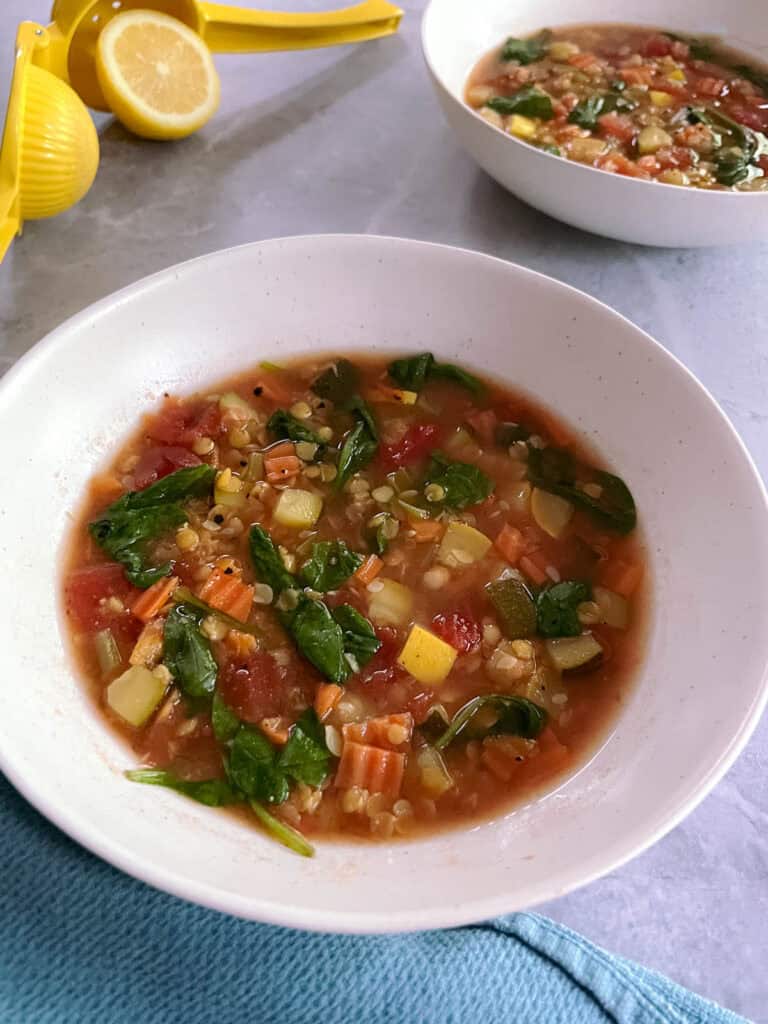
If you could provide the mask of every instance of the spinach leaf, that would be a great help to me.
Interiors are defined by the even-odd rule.
[[[302,580],[314,590],[323,593],[336,590],[357,570],[364,560],[362,555],[350,550],[344,541],[336,540],[313,543],[309,560],[302,565],[301,574]]]
[[[184,693],[190,697],[207,697],[213,693],[218,669],[209,641],[200,630],[202,614],[199,610],[184,604],[175,604],[165,620],[163,645],[163,659],[164,663]]]
[[[567,637],[581,635],[582,625],[578,619],[578,604],[591,599],[591,588],[588,583],[575,581],[564,581],[548,587],[539,593],[536,603],[536,613],[538,632],[546,637]]]
[[[405,390],[420,392],[426,384],[431,368],[434,363],[434,356],[430,353],[423,353],[413,357],[408,357],[393,361],[388,368],[388,374],[397,386]]]
[[[587,511],[602,527],[626,534],[636,527],[636,509],[633,497],[626,485],[619,477],[604,471],[585,470],[601,489],[599,497],[593,497],[575,485],[577,470],[576,461],[569,452],[552,446],[543,449],[539,449],[529,445],[528,476],[533,485],[563,497]]]
[[[298,782],[315,787],[320,785],[329,775],[329,764],[331,755],[325,741],[325,732],[314,710],[309,707],[292,727],[288,741],[279,757],[278,766],[284,773]]]
[[[519,114],[524,116],[546,120],[554,118],[554,112],[551,97],[535,86],[526,86],[510,97],[492,97],[485,105],[503,115]]]
[[[230,781],[235,788],[247,796],[268,803],[282,803],[289,796],[289,787],[287,779],[277,763],[277,754],[275,749],[261,733],[242,725],[232,742],[227,769]]]
[[[261,582],[268,584],[272,589],[275,595],[279,595],[283,590],[294,588],[296,584],[294,577],[286,568],[276,546],[267,532],[260,525],[256,524],[251,527],[249,534],[249,549],[251,560],[256,574]]]
[[[500,58],[504,62],[516,60],[520,65],[527,65],[542,59],[552,34],[546,31],[530,39],[521,39],[513,37],[508,38],[503,47]]]
[[[148,542],[182,525],[188,517],[179,502],[211,493],[216,471],[212,466],[200,465],[178,470],[140,492],[129,492],[108,507],[99,518],[89,524],[89,530],[95,541],[110,557],[124,566],[126,576],[136,587],[145,588],[170,573],[170,562],[156,567],[147,567],[145,550]]]
[[[350,673],[349,665],[344,655],[344,639],[342,629],[334,619],[324,602],[310,599],[302,594],[295,610],[291,615],[288,627],[302,655],[327,678],[334,682],[343,682]]]
[[[318,451],[322,451],[324,445],[322,439],[306,424],[285,410],[276,410],[269,419],[267,423],[267,430],[277,439],[287,439],[299,442],[308,442],[318,445]]]
[[[441,452],[437,451],[432,454],[426,478],[426,483],[436,484],[442,487],[445,493],[441,503],[443,507],[454,509],[463,509],[483,501],[494,491],[495,483],[477,467],[469,463],[451,462]]]
[[[430,379],[444,379],[453,381],[466,388],[476,396],[484,392],[484,385],[479,379],[456,365],[448,363],[438,363],[430,352],[393,361],[388,368],[389,377],[402,389],[419,392]]]
[[[169,772],[151,769],[139,769],[125,772],[126,777],[131,781],[152,785],[157,785],[173,789],[207,806],[218,807],[239,802],[243,798],[235,792],[227,781],[220,779],[215,779],[199,781],[187,781],[178,779]]]
[[[342,406],[355,395],[359,387],[360,375],[358,369],[346,359],[342,359],[325,371],[316,379],[311,388],[318,397],[332,401],[336,406]]]
[[[215,738],[221,743],[227,743],[234,738],[240,727],[240,721],[238,717],[217,691],[213,696],[211,713],[212,723]]]
[[[280,843],[300,855],[306,857],[314,856],[314,848],[299,831],[293,828],[283,821],[270,813],[258,801],[250,800],[249,804],[254,814],[267,831]]]
[[[344,604],[333,610],[333,617],[342,630],[345,655],[351,655],[360,667],[366,664],[380,648],[381,644],[370,621],[350,605]]]
[[[732,186],[748,178],[750,174],[750,162],[743,151],[736,148],[728,148],[719,150],[715,159],[715,175],[718,183],[728,186]]]
[[[578,103],[570,112],[567,119],[569,123],[575,124],[585,129],[594,130],[597,128],[597,119],[604,112],[605,102],[605,97],[601,95],[591,95]]]
[[[335,481],[335,489],[340,490],[352,476],[370,463],[377,451],[378,443],[375,436],[371,431],[367,418],[360,418],[344,440],[340,453]]]
[[[488,694],[473,698],[455,714],[449,726],[434,745],[439,750],[443,749],[460,736],[480,711],[489,708],[496,712],[498,716],[494,723],[484,731],[483,735],[495,735],[502,734],[517,735],[531,740],[538,736],[546,724],[547,716],[545,709],[525,698],[500,694]]]
[[[377,424],[370,406],[358,395],[353,395],[351,399],[345,403],[344,408],[354,416],[355,418],[364,422],[370,434],[374,441],[378,441],[379,437]]]

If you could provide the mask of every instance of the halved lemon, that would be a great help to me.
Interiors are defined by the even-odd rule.
[[[147,138],[163,140],[183,138],[200,129],[215,113],[220,100],[220,81],[209,50],[195,32],[177,19],[154,11],[141,9],[123,12],[111,19],[99,35],[96,64],[99,82],[112,112],[130,131]]]

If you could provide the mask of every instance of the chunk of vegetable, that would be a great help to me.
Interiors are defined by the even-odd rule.
[[[134,665],[143,665],[151,669],[155,667],[162,657],[164,626],[164,619],[156,618],[145,625],[134,646],[129,657],[129,664]]]
[[[375,554],[371,554],[360,564],[354,574],[355,579],[363,585],[367,585],[377,577],[384,567],[384,561]]]
[[[473,737],[504,734],[521,736],[528,739],[535,739],[547,723],[547,713],[545,709],[523,697],[505,694],[486,694],[475,697],[464,705],[454,716],[450,725],[435,743],[437,749],[442,750],[471,727]]]
[[[428,686],[438,685],[446,679],[454,665],[458,653],[453,647],[431,632],[418,625],[414,625],[411,629],[405,644],[398,658],[398,663],[411,675],[420,682]]]
[[[336,786],[342,789],[354,787],[365,789],[370,793],[385,793],[391,796],[397,796],[400,790],[404,770],[405,758],[402,753],[351,741],[345,741],[336,777]]]
[[[537,622],[536,607],[532,594],[522,580],[512,577],[494,581],[487,585],[486,591],[497,613],[502,631],[508,639],[523,639],[536,633]]]
[[[132,613],[143,623],[147,623],[157,615],[169,600],[180,582],[178,577],[172,577],[159,580],[140,594],[131,606]]]
[[[626,598],[604,587],[597,586],[593,587],[593,597],[599,608],[602,621],[607,625],[613,628],[623,629],[627,628],[629,617],[629,607]]]
[[[252,799],[249,803],[254,814],[266,830],[281,844],[301,856],[310,858],[314,856],[314,848],[300,832],[272,814],[261,804]]]
[[[217,566],[213,570],[201,587],[198,596],[212,608],[225,613],[239,622],[246,622],[253,603],[254,590],[253,586],[246,585],[242,580],[239,573],[234,572],[229,573]]]
[[[274,518],[277,523],[293,529],[306,529],[314,525],[320,517],[324,501],[320,495],[300,489],[288,488],[282,492],[274,511]]]
[[[245,422],[256,417],[258,415],[251,405],[235,392],[230,391],[221,395],[219,399],[219,408],[222,413],[227,413],[234,414],[239,419]]]
[[[560,537],[573,516],[574,506],[568,500],[534,486],[531,496],[531,512],[536,523],[548,534],[554,538]]]
[[[110,709],[134,727],[138,727],[148,720],[162,699],[167,686],[167,676],[161,673],[156,673],[141,665],[135,665],[128,669],[107,688],[107,703]]]
[[[641,155],[647,155],[655,153],[659,148],[671,146],[673,143],[672,137],[664,130],[656,126],[648,126],[642,128],[638,136],[637,143],[638,153]]]
[[[380,585],[371,595],[368,611],[371,619],[378,625],[382,626],[386,625],[397,626],[405,624],[409,619],[413,603],[413,595],[410,589],[399,582],[389,579],[380,579],[375,582]]]
[[[246,489],[241,479],[228,468],[217,474],[214,487],[214,504],[234,508],[242,507],[246,499]]]
[[[451,522],[448,526],[441,542],[437,555],[437,560],[442,564],[448,567],[462,567],[479,561],[486,555],[492,544],[491,540],[483,533],[467,524],[459,522]]]
[[[454,782],[440,753],[435,747],[427,746],[418,753],[417,762],[421,785],[430,797],[437,798],[454,786]]]
[[[518,114],[512,114],[507,123],[507,132],[519,138],[525,139],[529,139],[536,135],[537,127],[536,121],[528,117]]]
[[[107,628],[100,631],[94,635],[94,644],[101,673],[105,677],[110,674],[122,664],[122,658],[119,648],[111,629]]]
[[[517,564],[525,549],[525,539],[521,531],[507,523],[504,526],[494,542],[496,549],[514,566]]]
[[[566,637],[547,640],[545,644],[549,656],[556,668],[563,672],[570,671],[587,666],[602,655],[603,649],[591,633],[575,637]]]

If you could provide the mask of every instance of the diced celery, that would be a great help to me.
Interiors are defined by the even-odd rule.
[[[429,746],[421,750],[417,758],[421,785],[427,791],[431,797],[438,797],[454,786],[454,782],[439,751],[433,747]]]
[[[382,626],[386,625],[399,626],[408,622],[413,604],[413,595],[410,589],[399,582],[389,579],[377,579],[373,585],[380,584],[371,594],[368,612],[369,616],[376,625]]]
[[[479,561],[486,555],[492,544],[491,540],[481,532],[465,523],[457,522],[451,522],[448,526],[438,549],[437,558],[440,563],[449,567],[462,567]]]
[[[321,514],[324,501],[320,495],[301,489],[288,488],[282,492],[274,511],[274,518],[276,522],[284,526],[295,529],[307,529],[315,525]]]
[[[112,631],[108,628],[97,632],[94,637],[94,643],[101,673],[105,678],[122,664],[122,657]]]
[[[142,665],[134,665],[115,680],[107,689],[107,703],[112,710],[132,726],[139,727],[150,717],[162,699],[167,685],[167,673],[165,677],[158,669],[156,673]]]
[[[531,512],[536,523],[547,533],[554,538],[560,537],[573,515],[574,507],[570,502],[557,495],[550,493],[539,488],[534,488],[531,495]]]
[[[565,637],[544,641],[549,656],[556,668],[564,672],[584,667],[598,658],[603,652],[603,648],[591,634],[585,634],[575,637]]]
[[[599,608],[602,621],[612,628],[624,629],[628,626],[629,612],[628,601],[620,595],[606,588],[597,585],[593,589],[593,597]]]
[[[411,629],[405,644],[398,658],[398,663],[411,675],[420,682],[428,686],[434,686],[443,682],[453,668],[457,655],[456,649],[431,632],[415,624]]]
[[[244,481],[249,485],[254,483],[259,480],[263,479],[263,461],[264,463],[263,453],[259,452],[251,452],[248,457],[248,464],[243,474]]]

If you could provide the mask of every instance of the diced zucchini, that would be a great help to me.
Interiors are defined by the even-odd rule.
[[[107,628],[96,633],[94,637],[94,643],[100,670],[104,677],[109,675],[122,664],[122,658],[117,643],[111,630]]]
[[[433,747],[429,746],[421,750],[417,758],[419,773],[419,778],[422,786],[431,797],[438,797],[454,786],[453,780],[439,751]]]
[[[407,672],[424,685],[433,686],[442,683],[449,674],[457,657],[456,649],[431,632],[418,625],[413,625],[397,661]]]
[[[376,583],[381,584],[371,594],[368,612],[370,617],[376,625],[385,625],[400,626],[408,622],[413,604],[413,595],[410,589],[399,582],[389,579],[377,579]]]
[[[107,689],[107,704],[114,712],[134,727],[138,727],[148,720],[162,699],[167,685],[167,675],[160,672],[156,673],[141,665],[134,665],[115,680]]]
[[[603,654],[603,649],[592,634],[585,634],[575,637],[566,637],[546,640],[545,645],[548,653],[554,665],[562,672],[570,671],[587,666],[591,662],[595,661]]]
[[[627,600],[620,595],[606,588],[596,585],[593,589],[593,597],[599,608],[602,622],[613,628],[626,629],[629,617],[629,608]]]
[[[479,561],[486,555],[492,544],[491,540],[480,531],[464,523],[458,522],[451,522],[448,526],[440,544],[437,555],[437,560],[442,564],[448,567],[462,567]]]
[[[512,576],[494,581],[486,586],[486,591],[497,612],[500,627],[505,636],[510,640],[527,638],[536,632],[537,618],[535,603],[529,590],[523,581]]]
[[[299,529],[306,529],[314,526],[321,514],[324,501],[320,495],[300,489],[288,488],[282,492],[274,511],[274,518],[277,523],[290,528]]]
[[[574,507],[570,502],[557,495],[550,493],[539,488],[533,488],[531,495],[531,512],[536,523],[547,533],[554,538],[559,538],[568,524],[573,515]]]
[[[222,413],[228,412],[235,417],[244,421],[255,418],[257,416],[256,412],[251,405],[235,392],[226,392],[219,397],[219,408]]]

